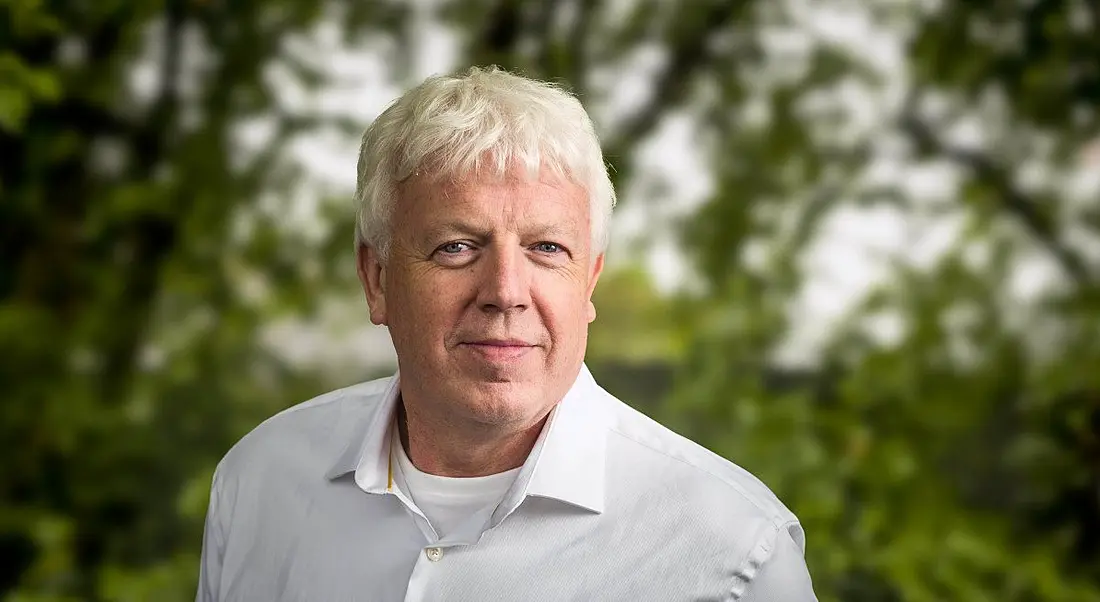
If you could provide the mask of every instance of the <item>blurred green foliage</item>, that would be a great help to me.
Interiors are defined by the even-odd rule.
[[[663,296],[636,265],[607,274],[599,289],[588,359],[599,379],[623,398],[756,473],[802,518],[808,533],[808,558],[821,601],[1100,601],[1100,375],[1100,277],[1095,259],[1100,203],[1076,196],[1064,185],[1100,132],[1100,10],[1086,1],[960,3],[826,3],[839,10],[860,11],[906,40],[905,86],[888,118],[858,136],[842,132],[836,107],[814,100],[848,86],[884,87],[869,58],[822,38],[799,57],[786,57],[767,41],[792,30],[807,39],[805,7],[798,3],[553,0],[440,1],[437,15],[459,35],[462,64],[489,62],[564,81],[592,105],[614,92],[622,64],[656,48],[655,90],[605,128],[605,145],[621,191],[644,179],[635,166],[637,148],[672,114],[691,115],[715,185],[702,205],[676,225],[700,286]],[[203,513],[213,464],[238,437],[273,412],[339,385],[376,376],[365,371],[344,378],[289,363],[262,340],[263,329],[282,318],[316,316],[323,300],[353,294],[350,201],[343,197],[321,205],[327,236],[311,236],[286,222],[302,172],[284,151],[297,134],[324,127],[354,133],[366,125],[287,105],[288,85],[312,89],[326,82],[325,62],[293,45],[320,23],[336,24],[343,42],[382,52],[396,84],[408,85],[418,41],[411,4],[395,0],[345,2],[180,0],[82,3],[5,0],[0,5],[0,377],[0,598],[17,601],[192,599]],[[888,276],[828,336],[820,364],[797,370],[776,361],[776,351],[791,333],[792,303],[806,282],[808,246],[824,222],[848,206],[890,206],[913,222],[939,217],[961,224],[950,247],[932,263],[892,259]],[[866,172],[876,159],[894,152],[920,165],[958,168],[960,193],[929,202],[897,182],[867,184]],[[1015,288],[1023,261],[1052,265],[1057,279],[1024,299]],[[271,133],[258,151],[240,147],[239,128],[261,120]],[[951,133],[965,122],[979,122],[985,138],[976,145]],[[900,326],[896,338],[875,337],[867,325],[887,318]]]

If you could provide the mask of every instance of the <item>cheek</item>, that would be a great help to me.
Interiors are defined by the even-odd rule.
[[[411,337],[419,339],[438,338],[441,330],[451,330],[464,309],[469,303],[470,285],[461,278],[447,277],[452,274],[432,274],[436,277],[409,278],[397,287],[398,294],[392,296],[391,312],[401,316],[403,330]]]
[[[584,289],[579,287],[573,282],[563,282],[559,280],[548,284],[543,288],[542,305],[545,309],[543,315],[549,329],[558,337],[564,339],[583,339],[589,322],[589,303],[584,294]]]

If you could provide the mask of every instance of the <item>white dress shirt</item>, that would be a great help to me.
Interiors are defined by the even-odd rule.
[[[555,408],[531,452],[499,502],[475,512],[438,538],[424,513],[394,481],[390,449],[400,375],[337,390],[284,411],[261,424],[228,452],[216,468],[205,530],[197,601],[378,601],[733,600],[759,602],[815,602],[804,556],[804,534],[796,518],[762,483],[746,471],[661,426],[608,394],[583,367],[573,387]]]

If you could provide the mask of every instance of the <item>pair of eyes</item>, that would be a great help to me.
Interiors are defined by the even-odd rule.
[[[436,251],[448,255],[456,255],[473,249],[473,245],[469,243],[461,241],[453,241],[440,246]],[[534,244],[530,247],[532,250],[549,255],[561,253],[565,251],[564,247],[556,243],[545,241]]]

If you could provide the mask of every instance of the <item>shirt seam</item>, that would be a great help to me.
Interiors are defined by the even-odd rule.
[[[777,542],[780,531],[782,525],[771,523],[757,540],[753,547],[733,574],[733,583],[729,590],[730,600],[734,602],[741,599],[760,572],[764,564],[770,559],[775,548],[774,542]]]
[[[657,448],[646,442],[624,433],[615,427],[610,427],[611,432],[663,456],[703,473],[735,491],[739,495],[750,503],[767,517],[773,527],[778,528],[784,523],[784,519],[791,520],[775,508],[770,509],[763,504],[757,497],[750,494],[740,485],[724,478],[686,459]]]

